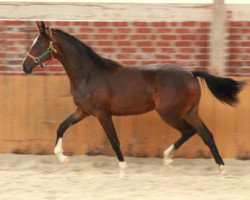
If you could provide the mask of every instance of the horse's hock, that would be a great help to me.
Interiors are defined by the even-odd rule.
[[[35,22],[30,20],[37,16],[47,17],[50,26],[68,31],[91,46],[100,54],[128,66],[164,63],[172,63],[194,69],[200,68],[209,70],[211,52],[210,39],[212,14],[211,13],[211,5],[202,6],[190,5],[183,6],[179,5],[139,4],[130,5],[116,4],[106,4],[101,7],[97,4],[82,6],[78,4],[61,6],[62,10],[58,13],[46,14],[57,4],[49,5],[37,3],[33,5],[27,3],[19,6],[25,6],[25,13],[11,12],[18,4],[0,4],[1,15],[0,26],[0,100],[1,104],[0,125],[0,153],[19,153],[52,154],[56,137],[56,130],[61,121],[75,110],[70,93],[68,80],[60,64],[53,61],[43,70],[39,69],[35,72],[36,76],[23,76],[21,62],[37,34]],[[234,108],[222,104],[212,97],[206,87],[201,86],[202,90],[201,111],[201,117],[213,133],[222,157],[246,159],[250,157],[249,133],[250,127],[249,121],[250,115],[250,89],[248,85],[240,94],[241,103]],[[179,133],[165,124],[154,111],[143,115],[127,117],[114,117],[114,121],[124,154],[128,156],[162,156],[165,149],[179,137]],[[224,72],[231,77],[246,76],[238,80],[246,79],[250,76],[249,45],[250,30],[249,11],[250,5],[236,6],[225,5],[226,12],[232,14],[227,20],[225,29],[228,41],[225,47],[226,58]],[[89,117],[78,124],[69,128],[66,133],[63,142],[65,153],[69,155],[86,153],[90,155],[101,154],[115,155],[101,127],[95,118]],[[176,156],[192,158],[197,157],[210,157],[210,151],[196,135],[186,143],[176,152]],[[95,15],[90,18],[88,14],[91,8],[92,13],[97,10],[104,15]],[[177,13],[185,13],[185,19]],[[56,21],[57,17],[65,21]],[[42,6],[42,10],[36,9]],[[23,20],[19,20],[20,16]]]

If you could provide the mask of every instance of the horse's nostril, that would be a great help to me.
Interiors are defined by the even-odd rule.
[[[23,64],[23,69],[24,73],[26,69],[26,65],[24,64]]]
[[[26,64],[23,64],[23,71],[27,74],[31,74],[32,72],[32,68],[28,69],[28,68]]]

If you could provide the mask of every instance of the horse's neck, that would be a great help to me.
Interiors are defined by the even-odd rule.
[[[89,76],[90,72],[94,70],[92,63],[89,63],[89,58],[83,50],[83,52],[79,52],[79,48],[78,50],[75,45],[71,43],[68,39],[58,34],[57,34],[56,38],[56,42],[58,47],[58,54],[56,57],[61,63],[63,66],[70,80],[71,84],[75,85],[74,84],[80,81],[83,81]]]

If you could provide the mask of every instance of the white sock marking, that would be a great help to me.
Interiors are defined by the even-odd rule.
[[[224,175],[225,173],[226,175],[226,170],[225,165],[218,165],[220,174]]]
[[[169,146],[164,152],[164,156],[163,163],[165,166],[169,165],[174,161],[170,158],[172,158],[174,151],[174,145],[173,144]]]
[[[128,167],[127,166],[127,165],[125,161],[121,162],[119,162],[119,166],[121,170],[122,170]]]
[[[60,162],[63,163],[68,163],[69,161],[68,157],[64,155],[63,154],[62,142],[62,138],[59,138],[57,142],[57,144],[55,148],[54,147],[54,152],[57,156]]]
[[[169,146],[164,152],[164,157],[167,158],[171,158],[174,151],[174,145],[173,144]]]
[[[125,176],[125,170],[127,167],[127,165],[125,161],[121,162],[119,162],[119,166],[120,170],[119,176],[120,178],[124,178]]]

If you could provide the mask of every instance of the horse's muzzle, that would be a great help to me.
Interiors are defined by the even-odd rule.
[[[28,67],[27,65],[23,64],[23,71],[27,74],[31,74],[32,72],[32,67]]]

